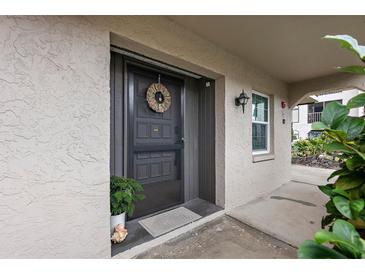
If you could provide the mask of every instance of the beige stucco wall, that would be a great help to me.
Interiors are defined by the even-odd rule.
[[[219,92],[224,92],[224,105],[218,104],[217,112],[224,113],[224,118],[218,116],[217,133],[217,142],[224,145],[224,158],[221,153],[219,161],[224,161],[224,165],[218,164],[217,171],[218,185],[224,177],[225,182],[225,207],[228,209],[247,202],[255,198],[271,191],[289,179],[290,156],[290,113],[288,109],[281,109],[281,101],[289,102],[285,83],[275,79],[259,69],[254,67],[235,56],[166,18],[158,16],[129,16],[115,17],[93,17],[89,20],[110,31],[115,35],[129,39],[141,45],[145,45],[149,49],[141,49],[159,59],[165,58],[166,61],[196,72],[204,73],[205,70],[211,72],[211,78],[215,73],[217,78],[224,77],[224,89],[217,88]],[[275,160],[253,163],[251,145],[251,105],[247,104],[245,116],[242,112],[242,108],[234,106],[234,98],[239,95],[242,89],[246,90],[251,97],[251,89],[274,95],[274,138]],[[127,43],[120,42],[116,39],[111,41],[118,46],[127,47]],[[131,50],[139,50],[138,45],[132,45]],[[286,123],[282,124],[282,118],[286,119]],[[226,131],[222,136],[221,131]],[[222,193],[217,193],[218,197]]]
[[[23,258],[90,258],[110,257],[109,224],[109,81],[109,33],[99,31],[86,22],[77,18],[35,17],[0,17],[0,215],[0,258],[18,257]]]
[[[219,78],[217,82],[217,130],[217,202],[228,209],[247,202],[271,191],[288,180],[290,163],[290,117],[288,109],[281,109],[281,100],[288,101],[286,85],[224,50],[164,17],[85,17],[1,18],[0,27],[0,88],[1,92],[0,121],[1,142],[0,151],[2,158],[0,162],[0,224],[1,238],[0,257],[105,257],[110,255],[109,228],[109,92],[109,32],[145,47],[154,54],[171,59],[171,63],[200,73],[207,71],[207,76]],[[244,88],[251,97],[251,89],[274,95],[274,160],[253,163],[251,147],[251,105],[247,104],[245,116],[239,107],[234,106],[234,99]]]
[[[356,89],[361,91],[365,91],[365,83],[363,75],[340,72],[335,72],[335,73],[328,75],[314,78],[288,84],[289,98],[289,105],[292,109],[294,107],[305,98],[310,95],[330,93],[338,91],[339,92],[345,90]]]

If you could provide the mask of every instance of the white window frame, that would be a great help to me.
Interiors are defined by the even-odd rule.
[[[297,106],[293,108],[292,113],[292,123],[299,123],[300,119],[299,106]],[[297,113],[297,119],[295,122],[293,118],[295,110]]]
[[[252,115],[252,111],[251,114],[251,129],[253,123],[259,124],[263,124],[267,125],[267,130],[266,134],[267,142],[267,149],[265,150],[253,150],[253,143],[251,146],[252,150],[252,154],[255,155],[267,154],[270,153],[270,144],[271,140],[270,135],[271,129],[270,116],[271,108],[270,104],[271,104],[270,100],[270,96],[267,95],[262,93],[255,90],[251,92],[253,93],[251,94],[255,94],[259,96],[264,97],[268,99],[268,121],[266,122],[258,121],[254,121]],[[253,104],[251,99],[251,108],[253,108]],[[253,137],[251,133],[251,142]]]

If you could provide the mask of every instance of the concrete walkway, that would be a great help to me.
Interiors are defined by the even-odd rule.
[[[324,205],[329,199],[317,189],[317,185],[327,184],[326,179],[332,171],[330,170],[300,166],[292,166],[292,181],[285,184],[268,195],[236,208],[228,212],[230,216],[294,246],[300,245],[304,240],[313,238],[313,234],[321,228],[321,218],[326,214]]]
[[[291,181],[306,183],[314,185],[323,185],[328,184],[327,179],[334,170],[328,169],[319,168],[303,166],[299,165],[292,165],[291,168]],[[332,178],[330,182],[334,181],[333,180]]]
[[[325,209],[323,205],[328,201],[327,197],[318,190],[317,185],[326,184],[326,179],[332,171],[324,169],[300,166],[292,166],[292,180],[264,197],[258,199],[230,211],[225,215],[181,235],[138,255],[136,258],[264,258],[296,258],[296,247],[307,239],[311,239],[316,231],[320,229],[321,218],[325,215]]]

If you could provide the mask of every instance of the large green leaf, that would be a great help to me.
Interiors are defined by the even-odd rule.
[[[361,66],[353,65],[354,66],[339,67],[338,70],[342,72],[357,74],[365,74],[365,67]]]
[[[321,130],[329,128],[327,125],[322,122],[318,121],[320,122],[316,122],[312,123],[312,127],[311,125],[312,130]]]
[[[327,39],[331,39],[336,40],[340,42],[340,46],[343,48],[350,50],[350,51],[355,53],[361,60],[365,60],[365,47],[358,44],[357,40],[352,37],[348,35],[327,35],[323,38]]]
[[[358,216],[360,220],[363,220],[361,221],[365,222],[365,210],[362,210],[359,214]]]
[[[340,130],[329,129],[325,129],[325,131],[330,138],[336,140],[340,140],[341,142],[346,140],[347,136],[346,133]]]
[[[332,194],[332,189],[331,184],[326,184],[328,185],[322,185],[317,187],[322,191],[322,192],[328,196],[331,196]]]
[[[352,241],[352,235],[353,233],[357,233],[355,230],[353,225],[346,221],[342,220],[337,220],[334,225],[333,228],[333,232],[338,235],[350,241]]]
[[[341,189],[335,188],[334,190],[333,188],[333,192],[334,196],[336,194],[338,194],[348,199],[349,199],[349,194],[345,191]]]
[[[334,204],[338,211],[346,217],[350,219],[354,218],[353,217],[350,206],[350,201],[347,199],[341,196],[336,196],[332,199]]]
[[[363,159],[364,159],[365,162],[365,153],[363,153],[358,150],[354,149],[355,152]]]
[[[316,232],[314,237],[316,242],[319,244],[321,244],[329,242],[335,244],[341,244],[348,245],[352,245],[351,241],[341,235],[340,235],[336,233],[324,230],[319,230],[321,231]],[[336,220],[335,225],[337,222]]]
[[[337,129],[338,126],[346,119],[349,112],[349,109],[345,106],[342,105],[337,102],[331,102],[326,105],[326,106],[322,113],[321,120],[325,125],[327,125],[333,129]]]
[[[346,191],[347,192],[349,196],[348,196],[350,200],[355,200],[359,199],[363,197],[363,193],[364,193],[361,188],[361,184],[360,187],[359,187]],[[364,187],[365,185],[365,184],[363,185]]]
[[[359,186],[364,183],[365,177],[364,179],[363,174],[356,172],[355,174],[354,172],[347,175],[340,176],[336,181],[335,185],[337,189],[338,188],[343,190],[347,190],[355,188]]]
[[[354,226],[350,223],[346,221],[342,220],[336,220],[333,226],[333,233],[349,242],[358,248],[360,252],[365,252],[365,248],[359,234],[356,230]]]
[[[356,199],[358,200],[354,200],[350,202],[350,206],[351,210],[352,210],[357,213],[360,213],[364,208],[364,206],[365,204],[363,199]]]
[[[330,243],[335,245],[337,249],[338,249],[345,255],[350,258],[361,258],[364,251],[363,241],[358,233],[355,229],[353,225],[343,220],[336,220],[334,224],[331,232],[324,230],[318,231],[315,235],[315,241],[320,244],[326,243]]]
[[[359,151],[363,153],[365,153],[365,144],[361,143],[359,145]]]
[[[297,254],[299,259],[347,259],[347,257],[336,251],[325,246],[323,246],[313,241],[309,240],[307,240],[300,245]]]
[[[365,136],[365,135],[361,135],[361,136],[360,140],[357,140],[354,144],[354,140],[351,145],[351,149],[365,161],[365,153],[360,150],[364,150],[364,147],[363,147],[365,144],[362,144],[362,142],[363,142],[361,138],[364,138]],[[353,145],[355,144],[356,146]]]
[[[346,160],[345,163],[347,168],[352,171],[362,166],[365,166],[365,162],[364,159],[357,155],[354,155],[353,157]]]
[[[349,174],[351,172],[346,168],[348,167],[343,167],[342,169],[334,171],[327,179],[328,182],[331,178],[332,178],[336,176],[345,175]]]
[[[362,93],[352,98],[348,101],[347,106],[349,108],[354,108],[363,107],[365,104],[365,93]]]
[[[343,144],[335,141],[336,142],[329,143],[324,145],[324,149],[329,152],[336,152],[334,151],[349,153],[354,153],[354,151],[353,151],[347,147]]]
[[[365,123],[364,119],[356,117],[348,117],[340,124],[339,125],[337,129],[342,131],[346,133],[347,134],[347,138],[348,140],[352,140],[357,137],[363,131],[365,124]]]

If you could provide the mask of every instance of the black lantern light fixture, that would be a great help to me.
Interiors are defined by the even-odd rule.
[[[247,103],[249,99],[249,98],[246,93],[245,93],[243,89],[241,93],[239,96],[240,97],[235,98],[235,105],[238,106],[242,106],[243,112],[244,114],[244,108]]]

